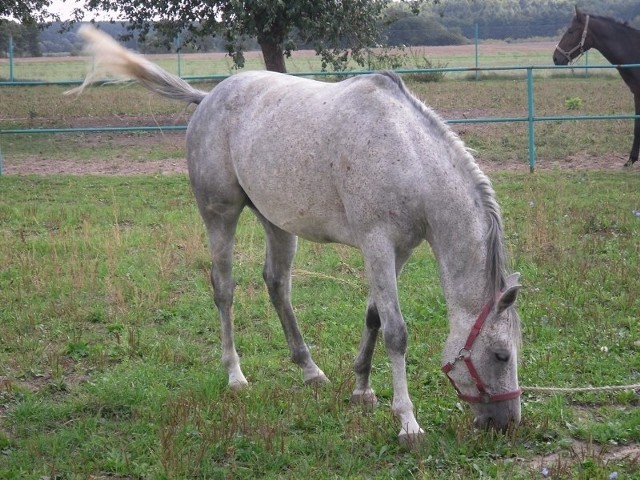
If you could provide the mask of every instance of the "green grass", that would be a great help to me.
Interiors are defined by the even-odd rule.
[[[544,65],[552,65],[553,42],[514,43],[500,42],[490,42],[479,44],[477,61],[480,67]],[[82,80],[87,70],[87,57],[51,57],[49,58],[18,58],[14,60],[13,74],[15,80],[64,81]],[[182,54],[148,55],[150,59],[172,73],[188,77],[192,76],[223,75],[236,73],[232,60],[223,53],[209,53],[207,54]],[[438,47],[411,47],[404,50],[393,50],[389,53],[398,55],[407,54],[407,68],[422,67],[419,61],[424,56],[435,65],[470,68],[476,65],[475,45],[470,44],[449,49]],[[321,60],[311,51],[292,51],[292,56],[286,59],[287,70],[291,72],[316,72],[321,70]],[[261,51],[245,53],[245,70],[265,69]],[[604,65],[608,63],[598,51],[590,51],[588,61],[589,65]],[[8,79],[10,75],[9,59],[0,59],[0,79]],[[361,71],[362,67],[352,62],[347,68]],[[576,70],[587,62],[584,56],[576,65]],[[464,73],[449,75],[457,77],[467,75]],[[484,77],[493,73],[483,72]]]
[[[565,450],[569,455],[546,466],[556,479],[606,478],[615,470],[621,478],[637,478],[637,459],[606,457],[606,450],[640,442],[639,402],[636,393],[592,393],[568,396],[524,394],[522,427],[505,435],[473,431],[469,409],[459,403],[439,368],[439,355],[449,326],[434,257],[422,246],[407,265],[400,282],[401,302],[410,333],[408,376],[418,418],[427,432],[427,442],[416,451],[403,450],[397,442],[398,427],[389,410],[392,393],[389,366],[381,344],[374,359],[373,381],[381,403],[372,413],[347,405],[353,383],[351,367],[359,338],[367,295],[359,253],[346,247],[301,242],[294,270],[294,306],[316,361],[332,380],[331,386],[317,390],[302,386],[301,372],[290,363],[284,337],[260,278],[264,247],[262,229],[249,213],[241,219],[236,250],[236,340],[251,388],[241,392],[229,392],[220,359],[219,330],[209,288],[206,240],[185,176],[151,177],[0,177],[0,479],[161,478],[516,478],[540,478],[540,456]],[[504,213],[506,235],[515,268],[523,273],[519,308],[524,326],[520,378],[522,385],[579,386],[639,383],[640,299],[640,221],[632,212],[640,209],[640,177],[636,173],[556,172],[530,174],[500,174],[493,178]],[[575,441],[591,446],[586,452],[576,452]]]

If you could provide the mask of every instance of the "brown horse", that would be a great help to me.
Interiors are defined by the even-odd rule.
[[[556,65],[566,65],[591,48],[598,50],[612,64],[618,66],[618,71],[634,96],[635,110],[635,116],[640,115],[640,69],[621,66],[627,64],[640,64],[640,31],[613,19],[584,13],[576,6],[576,14],[567,30],[556,47],[553,56],[553,60]],[[640,118],[636,117],[634,125],[634,139],[629,158],[624,166],[629,167],[638,160],[640,148]]]

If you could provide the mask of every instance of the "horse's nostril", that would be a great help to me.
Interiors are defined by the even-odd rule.
[[[496,352],[495,355],[495,357],[498,361],[503,362],[508,362],[510,358],[510,354],[507,352]]]

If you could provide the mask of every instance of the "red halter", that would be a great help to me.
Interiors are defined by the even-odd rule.
[[[518,398],[522,392],[519,388],[513,391],[495,394],[490,394],[486,389],[484,384],[471,360],[471,349],[494,305],[494,300],[490,300],[484,307],[477,318],[472,328],[465,344],[455,359],[442,367],[442,370],[447,376],[457,393],[460,399],[470,403],[486,403],[498,402]],[[462,393],[458,388],[453,379],[449,374],[454,368],[456,363],[460,360],[464,361],[479,393],[478,395],[467,395]]]

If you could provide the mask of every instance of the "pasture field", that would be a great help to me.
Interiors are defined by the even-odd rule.
[[[180,104],[153,96],[139,86],[113,85],[87,90],[81,97],[61,95],[70,86],[0,87],[0,129],[60,128],[73,127],[185,125],[193,109]],[[68,167],[58,171],[78,171],[69,162],[80,164],[101,157],[106,171],[120,170],[123,163],[182,159],[183,132],[164,131],[161,135],[137,132],[70,135],[0,135],[0,147],[8,172],[20,171],[23,164],[48,164],[51,159]],[[474,73],[446,74],[440,82],[422,82],[419,75],[405,75],[408,85],[421,99],[448,120],[483,117],[524,117],[527,113],[527,96],[523,70],[515,72],[483,72],[477,82]],[[588,78],[582,68],[574,70],[536,70],[534,86],[535,114],[539,116],[626,114],[633,112],[632,95],[614,70],[591,70]],[[632,141],[632,120],[572,122],[538,122],[535,129],[538,166],[544,167],[559,162],[599,162],[623,165]],[[524,164],[528,158],[527,125],[523,123],[459,124],[454,126],[468,145],[477,151],[476,156],[480,162]],[[488,43],[480,45],[480,66],[517,65],[550,65],[554,42],[527,43]],[[82,79],[86,68],[86,58],[80,57],[16,59],[16,78],[60,80]],[[474,45],[447,47],[423,47],[407,51],[408,59],[419,60],[424,56],[436,66],[474,66]],[[223,54],[193,54],[182,56],[182,76],[232,73],[230,62]],[[317,71],[321,68],[312,52],[295,52],[288,64],[290,72]],[[174,74],[177,70],[176,56],[156,55],[148,57]],[[259,52],[248,52],[247,68],[263,68]],[[590,52],[589,64],[606,64],[596,52]],[[6,60],[0,59],[0,77],[5,77]],[[209,90],[213,83],[197,83],[198,89]]]
[[[541,478],[544,467],[554,479],[629,478],[637,478],[640,437],[640,402],[636,392],[549,395],[524,393],[522,427],[505,435],[473,430],[469,409],[458,402],[452,388],[439,370],[441,349],[448,329],[444,301],[433,256],[425,245],[417,250],[400,279],[401,304],[409,329],[408,376],[417,414],[428,434],[425,444],[411,452],[397,445],[398,426],[389,409],[392,394],[389,365],[381,343],[374,360],[373,382],[381,403],[373,412],[347,405],[354,379],[350,369],[359,339],[366,297],[362,260],[353,248],[301,242],[295,265],[293,300],[308,344],[333,384],[317,389],[302,386],[301,372],[290,363],[284,338],[260,277],[264,247],[262,229],[249,213],[241,219],[236,250],[236,339],[251,389],[229,392],[220,359],[219,331],[208,282],[209,262],[204,234],[185,175],[135,176],[0,176],[0,479],[267,478],[422,478],[426,479]],[[518,302],[524,328],[520,376],[522,385],[594,386],[640,383],[640,275],[640,219],[632,212],[640,209],[640,176],[634,173],[581,172],[495,173],[493,179],[504,213],[506,234],[514,269],[522,272],[523,290]]]
[[[87,89],[80,97],[63,95],[64,86],[0,88],[0,129],[120,127],[186,125],[194,108],[151,95],[141,87],[133,85],[113,85]],[[183,155],[184,132],[166,131],[159,133],[133,131],[122,133],[107,132],[74,134],[0,134],[0,150],[4,156],[5,170],[9,173],[29,172],[32,165],[42,164],[53,173],[74,172],[88,162],[102,161],[106,171],[153,161],[169,160],[184,165]],[[626,160],[632,141],[633,120],[609,120],[605,121],[568,121],[536,122],[535,129],[537,166],[543,168],[560,163],[565,165],[582,161],[588,164],[620,167]],[[527,117],[526,83],[523,78],[489,77],[479,81],[455,79],[424,83],[409,77],[407,83],[414,93],[446,119],[489,117]],[[564,76],[537,79],[534,84],[535,112],[538,116],[625,114],[632,112],[632,96],[620,78],[608,76],[575,77]],[[526,122],[510,123],[457,124],[453,126],[467,144],[476,151],[476,157],[483,165],[527,167],[528,150]],[[213,84],[197,84],[199,89],[208,90]]]
[[[494,41],[481,43],[478,48],[478,66],[483,67],[536,65],[543,66],[552,66],[551,57],[556,43],[552,41],[510,43]],[[84,78],[89,60],[85,57],[56,57],[14,58],[14,80],[25,81],[31,80],[44,81],[78,81]],[[181,54],[148,55],[147,57],[172,73],[188,77],[196,77],[212,75],[229,75],[237,72],[231,59],[223,53]],[[470,68],[475,67],[476,56],[474,44],[467,45],[428,47],[408,47],[403,50],[395,49],[383,54],[393,56],[406,55],[406,68],[424,68],[424,58],[428,59],[435,67],[459,67]],[[317,72],[321,70],[321,62],[312,50],[292,51],[292,56],[285,61],[289,72]],[[253,51],[245,54],[245,69],[265,69],[261,53]],[[602,65],[608,63],[599,52],[593,51],[577,62],[577,66],[584,65],[587,61],[591,65]],[[0,58],[0,80],[9,79],[10,72],[9,59]],[[376,63],[375,54],[370,56],[365,68],[373,69],[384,68]],[[352,70],[360,70],[364,68],[354,63],[347,67]],[[465,74],[449,74],[457,77]],[[378,50],[373,50],[377,54],[383,53]]]
[[[219,328],[208,279],[209,262],[205,236],[184,171],[183,131],[113,133],[0,135],[5,174],[0,177],[0,478],[12,479],[365,478],[469,479],[474,478],[528,479],[537,478],[572,479],[640,479],[640,400],[636,391],[565,395],[523,394],[523,425],[505,435],[474,430],[468,406],[460,403],[440,369],[440,352],[449,327],[435,260],[426,245],[417,249],[400,279],[401,304],[409,329],[408,376],[418,418],[428,434],[425,443],[413,451],[397,445],[398,426],[390,412],[391,374],[382,343],[378,345],[372,378],[380,403],[372,412],[348,405],[353,384],[352,363],[358,345],[367,297],[361,255],[347,247],[300,242],[293,278],[293,303],[316,361],[333,382],[320,390],[302,386],[302,374],[290,361],[286,342],[261,279],[264,246],[262,230],[249,212],[240,220],[236,250],[236,341],[251,388],[240,392],[229,392],[220,359]],[[525,124],[454,125],[485,170],[489,171],[503,209],[505,232],[514,270],[522,272],[523,289],[518,302],[524,328],[519,381],[526,386],[576,387],[640,383],[640,216],[640,169],[621,170],[632,141],[632,121],[536,123],[537,173],[528,174]],[[62,96],[63,86],[0,89],[0,129],[186,124],[193,109],[150,95],[138,86],[107,86],[88,90],[80,97]],[[487,75],[477,82],[453,77],[431,84],[408,78],[410,88],[445,118],[525,115],[526,87],[523,78]],[[632,111],[632,97],[618,76],[549,76],[535,80],[536,115],[625,113]],[[605,167],[608,171],[570,168],[575,165]]]

